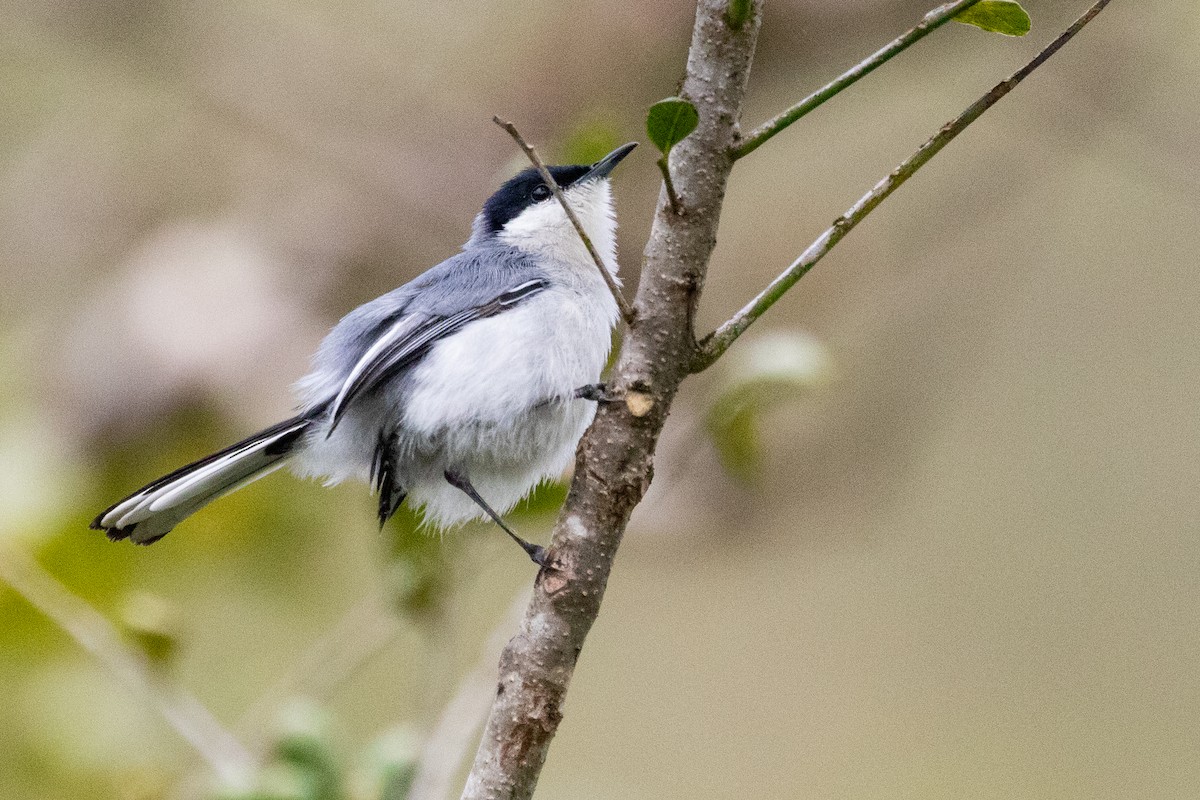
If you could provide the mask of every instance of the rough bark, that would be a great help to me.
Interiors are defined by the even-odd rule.
[[[587,634],[598,613],[610,571],[631,512],[643,496],[651,480],[654,449],[679,383],[688,375],[696,350],[692,319],[716,236],[722,203],[738,137],[738,124],[760,22],[761,0],[752,2],[750,18],[736,28],[728,21],[726,0],[699,0],[682,95],[695,104],[701,120],[695,132],[671,150],[672,172],[681,207],[677,214],[661,191],[634,306],[635,318],[626,333],[610,385],[625,401],[601,404],[596,420],[580,444],[571,490],[554,531],[549,552],[553,568],[540,572],[532,599],[517,633],[502,653],[497,695],[462,798],[531,798],[552,739],[561,720],[568,685]]]

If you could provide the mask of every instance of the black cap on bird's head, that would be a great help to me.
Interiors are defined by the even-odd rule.
[[[483,226],[483,233],[493,235],[531,206],[552,198],[552,191],[543,181],[537,170],[533,167],[524,170],[504,183],[485,203],[479,219]],[[556,182],[563,190],[595,179],[606,178],[616,166],[622,160],[636,147],[636,143],[628,143],[618,148],[591,165],[551,166],[547,168]]]

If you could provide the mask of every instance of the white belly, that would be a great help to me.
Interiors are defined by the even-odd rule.
[[[444,526],[482,515],[470,499],[446,483],[442,473],[449,468],[465,473],[483,497],[501,513],[514,505],[540,481],[558,476],[570,464],[577,442],[594,416],[594,403],[572,398],[576,388],[599,380],[611,343],[609,323],[564,290],[552,289],[508,313],[473,323],[457,335],[438,343],[417,368],[402,410],[402,448],[412,469],[409,490],[412,501],[426,507],[426,516]]]
[[[612,320],[604,304],[566,289],[553,288],[512,310],[468,325],[456,334],[437,343],[397,388],[350,409],[329,441],[320,432],[310,440],[297,465],[302,473],[330,475],[334,481],[353,476],[367,478],[381,419],[397,422],[400,484],[407,490],[410,503],[424,507],[428,522],[445,527],[484,515],[465,494],[446,483],[444,472],[449,468],[465,474],[488,503],[503,514],[543,480],[559,476],[570,463],[578,441],[595,414],[594,402],[572,398],[575,388],[598,381],[610,349]]]

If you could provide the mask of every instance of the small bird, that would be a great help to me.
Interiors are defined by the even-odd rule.
[[[502,185],[484,204],[461,251],[404,285],[349,312],[320,343],[310,373],[298,382],[299,414],[157,479],[101,512],[90,525],[112,539],[150,545],[208,503],[288,464],[300,477],[323,477],[330,485],[352,478],[366,481],[379,498],[378,517],[382,527],[405,499],[423,509],[425,520],[442,529],[489,516],[538,564],[545,565],[545,550],[520,538],[500,517],[542,481],[557,476],[566,468],[603,392],[598,382],[609,353],[619,307],[566,213],[535,169],[527,169]],[[612,276],[616,276],[615,216],[609,174],[637,145],[630,142],[593,164],[549,167]]]

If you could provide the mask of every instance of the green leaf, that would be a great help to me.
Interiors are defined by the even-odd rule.
[[[1031,19],[1023,7],[1014,0],[980,0],[982,1],[966,9],[953,17],[955,21],[975,26],[987,31],[1010,36],[1023,36],[1031,30]]]
[[[699,119],[697,110],[689,101],[678,97],[669,97],[654,104],[649,110],[646,122],[647,135],[664,156],[669,154],[671,148],[692,132],[697,126]]]
[[[706,414],[705,425],[722,464],[732,477],[746,484],[753,483],[757,477],[761,460],[760,426],[765,413],[798,398],[827,381],[831,373],[830,359],[823,345],[811,337],[801,333],[776,333],[761,337],[747,346],[726,376],[717,398]]]

